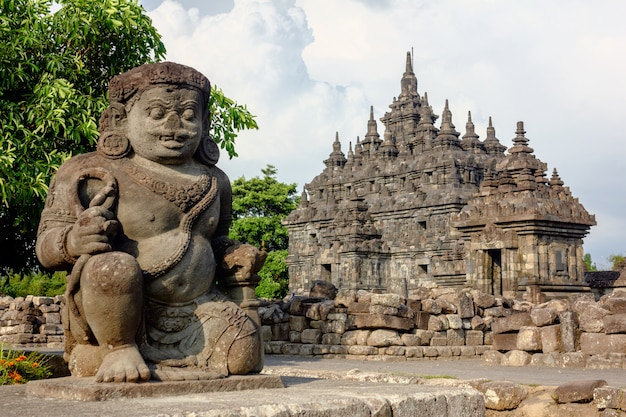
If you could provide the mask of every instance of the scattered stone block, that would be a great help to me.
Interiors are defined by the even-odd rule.
[[[595,388],[605,387],[608,383],[604,380],[595,379],[597,380],[580,380],[566,383],[557,387],[554,392],[554,398],[557,403],[586,403],[592,401]]]
[[[431,315],[429,319],[428,327],[427,329],[434,332],[444,331],[448,329],[447,320],[445,323],[439,316]]]
[[[301,332],[301,340],[303,344],[319,344],[321,343],[322,333],[319,329],[306,329]]]
[[[420,358],[424,357],[424,348],[420,346],[409,346],[405,347],[405,356],[408,358]]]
[[[371,332],[370,330],[356,330],[352,331],[348,331],[343,334],[341,338],[341,345],[367,345],[367,341]]]
[[[549,308],[533,308],[530,313],[531,320],[534,325],[539,327],[553,324],[556,320],[558,316],[557,311],[553,309]]]
[[[608,334],[626,333],[626,313],[607,315],[603,318],[604,332]]]
[[[379,329],[371,332],[367,340],[367,345],[370,346],[381,347],[385,347],[393,345],[402,345],[403,343],[397,331],[383,329]]]
[[[522,327],[519,331],[517,337],[517,349],[525,351],[538,351],[542,350],[541,332],[539,328],[534,326],[529,326],[527,327]]]
[[[352,345],[354,346],[348,346],[348,353],[351,355],[375,355],[379,352],[378,348],[371,346]]]
[[[289,341],[292,343],[301,343],[301,332],[294,331],[290,331],[289,334]]]
[[[340,345],[341,343],[341,336],[340,334],[332,333],[327,333],[322,335],[322,344],[327,345]]]
[[[353,323],[358,329],[369,328],[373,328],[403,330],[405,331],[413,329],[414,325],[414,319],[383,315],[368,314],[366,315],[359,315],[353,316]]]
[[[424,311],[420,311],[416,313],[415,320],[417,328],[420,329],[428,330],[428,325],[430,318],[430,314]]]
[[[525,312],[521,312],[505,317],[500,318],[494,321],[491,326],[491,330],[496,334],[505,333],[515,331],[519,331],[523,327],[528,326],[532,326],[532,321],[529,313]]]
[[[508,351],[517,349],[517,333],[500,333],[498,334],[493,334],[493,349],[500,351]]]
[[[578,330],[578,316],[575,312],[571,311],[566,311],[559,314],[559,320],[561,327],[561,331],[563,346],[563,350],[566,352],[574,352],[578,350],[579,343]]]
[[[436,300],[432,299],[424,299],[426,300],[422,300],[422,310],[425,312],[432,314],[441,314],[442,310],[441,304]]]
[[[447,334],[444,332],[435,332],[432,337],[430,341],[430,346],[447,346]]]
[[[512,410],[518,407],[521,402],[527,397],[527,390],[521,385],[505,381],[492,381],[478,385],[477,389],[484,394],[485,402],[485,406],[487,409],[500,411],[508,410]]]
[[[371,301],[371,305],[377,305],[387,307],[398,308],[402,304],[404,304],[405,299],[399,295],[390,293],[383,294],[372,294]]]
[[[600,306],[595,303],[589,303],[584,309],[580,317],[580,321],[579,325],[581,330],[585,332],[592,332],[599,333],[604,331],[604,325],[603,318],[611,313],[610,311]]]
[[[289,326],[290,330],[298,332],[302,332],[304,329],[308,328],[308,321],[306,317],[302,316],[297,316],[291,315],[289,318]]]
[[[447,341],[447,346],[465,346],[465,331],[461,329],[450,329],[446,331]]]
[[[561,326],[557,324],[543,327],[540,328],[542,349],[543,353],[559,352],[563,352],[563,347],[561,335]]]
[[[519,367],[529,365],[532,359],[532,355],[526,351],[518,350],[512,350],[504,354],[504,358],[501,364],[508,366],[515,366]]]
[[[480,330],[467,330],[465,333],[465,345],[468,346],[476,346],[483,345],[484,343],[484,333]]]
[[[448,324],[448,328],[451,329],[455,330],[462,329],[463,325],[463,322],[461,316],[457,314],[448,314],[444,316]]]
[[[594,389],[593,394],[593,400],[596,405],[598,409],[604,409],[608,408],[613,409],[626,409],[626,401],[625,394],[624,390],[616,387],[603,386]]]

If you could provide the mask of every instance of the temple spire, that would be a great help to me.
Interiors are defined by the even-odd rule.
[[[418,96],[417,89],[417,79],[413,70],[411,53],[407,51],[406,64],[406,68],[401,80],[401,92],[399,98]]]
[[[517,123],[516,136],[513,140],[514,146],[509,149],[509,154],[531,154],[535,150],[528,146],[528,140],[525,136],[526,131],[524,129],[524,121],[518,121]]]
[[[336,132],[336,136],[333,145],[333,150],[330,155],[328,159],[324,161],[325,164],[328,168],[333,167],[341,167],[341,168],[345,165],[347,161],[344,154],[341,150],[341,144],[338,136],[338,132]]]
[[[492,123],[492,119],[490,115],[489,120],[489,124],[487,128],[487,136],[484,142],[485,147],[487,151],[487,153],[492,154],[503,154],[506,149],[506,146],[502,145],[498,139],[497,140],[495,129]]]

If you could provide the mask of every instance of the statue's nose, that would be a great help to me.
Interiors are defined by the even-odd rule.
[[[169,129],[176,129],[182,126],[181,125],[180,119],[176,113],[177,112],[170,112],[166,117],[164,124],[165,127]]]

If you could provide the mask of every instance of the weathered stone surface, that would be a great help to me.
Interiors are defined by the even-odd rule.
[[[447,341],[447,345],[450,346],[464,346],[465,344],[465,331],[461,329],[450,329],[446,331]]]
[[[532,355],[525,351],[519,350],[512,350],[505,353],[503,359],[502,364],[506,364],[508,366],[525,366],[531,363]]]
[[[394,345],[403,345],[402,339],[400,337],[397,331],[381,329],[379,329],[371,332],[367,340],[367,345],[369,346],[384,347]]]
[[[419,311],[421,312],[416,313],[416,327],[419,329],[428,330],[428,325],[430,318],[430,314],[424,311]]]
[[[411,330],[414,326],[414,319],[397,317],[398,316],[376,315],[371,314],[367,315],[358,315],[352,316],[354,326],[360,329],[367,328],[376,328],[402,330]]]
[[[338,291],[336,287],[330,282],[322,280],[316,280],[312,282],[312,286],[309,293],[309,297],[323,298],[329,300],[334,300],[336,296]]]
[[[580,316],[580,321],[579,325],[581,330],[587,332],[594,332],[599,333],[604,331],[604,325],[603,318],[611,313],[610,311],[602,307],[595,303],[588,303]]]
[[[439,316],[432,315],[429,317],[428,330],[436,332],[443,331],[448,329],[448,325],[447,320],[445,321]]]
[[[602,305],[607,309],[613,314],[626,314],[626,297],[622,296],[610,296],[603,300],[602,301]]]
[[[363,301],[359,301],[357,302],[351,302],[348,307],[348,314],[360,314],[369,313],[369,312],[371,305],[369,301],[367,302]]]
[[[334,300],[335,304],[335,307],[348,307],[352,302],[356,302],[356,290],[351,289],[347,289],[339,289],[336,295]]]
[[[602,386],[604,387],[596,387],[593,392],[593,400],[596,405],[598,409],[604,409],[608,408],[615,409],[626,409],[626,400],[624,390],[616,387]]]
[[[343,334],[341,338],[341,345],[367,345],[367,341],[371,333],[371,330],[356,330],[352,331],[348,331]]]
[[[484,343],[484,333],[480,330],[468,330],[466,331],[465,332],[465,344],[468,346],[476,346],[483,345]]]
[[[470,323],[472,331],[473,330],[483,330],[486,326],[485,322],[482,317],[478,316],[474,316],[471,320]]]
[[[602,387],[607,385],[606,380],[582,380],[567,383],[557,387],[554,393],[555,400],[559,403],[566,403],[589,402],[593,400],[594,392],[596,388]]]
[[[494,295],[488,294],[484,292],[473,290],[472,293],[473,300],[476,306],[480,308],[484,309],[492,307],[496,304],[496,299]]]
[[[322,336],[322,332],[318,329],[306,329],[301,332],[301,340],[303,344],[317,344],[321,343]]]
[[[558,352],[563,352],[563,345],[561,335],[561,326],[557,324],[540,328],[541,336],[541,341],[542,349],[543,353]]]
[[[475,314],[474,302],[472,298],[468,293],[460,291],[455,291],[454,293],[442,295],[438,300],[445,300],[454,305],[455,309],[454,313],[458,314],[462,318],[472,318]]]
[[[341,336],[340,334],[332,333],[327,333],[322,335],[322,339],[321,343],[325,345],[340,345],[341,343]]]
[[[509,332],[514,331],[519,331],[522,327],[527,326],[532,326],[532,321],[529,313],[523,312],[519,313],[513,314],[507,317],[503,317],[498,319],[493,322],[491,326],[491,330],[496,334]]]
[[[531,319],[535,326],[544,326],[553,324],[556,320],[558,316],[557,310],[550,308],[533,308],[530,313]]]
[[[578,350],[579,342],[578,319],[578,315],[572,311],[566,311],[559,314],[559,319],[564,352],[574,352]]]
[[[424,299],[426,300],[422,300],[422,310],[425,312],[432,314],[441,314],[442,310],[442,306],[441,305],[437,300],[431,299]]]
[[[500,351],[508,351],[517,349],[517,333],[500,333],[498,334],[493,334],[493,349]]]
[[[514,409],[527,397],[527,391],[523,386],[505,381],[495,381],[491,382],[486,382],[478,386],[477,389],[484,394],[485,402],[485,407],[488,409],[501,411]]]
[[[603,323],[605,334],[626,333],[626,313],[616,314],[608,315],[603,318]]]
[[[352,355],[377,355],[379,351],[377,347],[371,346],[353,345],[348,347],[348,353]]]
[[[414,331],[414,334],[406,333],[401,335],[401,338],[405,346],[426,346],[430,344],[430,340],[433,335],[433,331],[423,330],[418,329]]]
[[[289,326],[290,330],[298,332],[302,332],[303,330],[307,328],[308,321],[306,317],[302,316],[297,316],[291,315],[289,318]]]
[[[448,340],[446,332],[434,332],[432,337],[431,338],[430,342],[430,346],[447,346],[448,342]]]
[[[448,314],[444,316],[447,321],[448,325],[448,329],[458,330],[463,328],[463,322],[461,316],[457,314]]]
[[[517,349],[525,351],[538,351],[542,350],[541,332],[539,328],[534,326],[529,326],[527,327],[521,327],[518,333],[517,340]]]
[[[397,308],[404,303],[405,299],[397,294],[393,294],[387,293],[385,294],[372,294],[371,301],[371,305],[377,305],[381,306]]]

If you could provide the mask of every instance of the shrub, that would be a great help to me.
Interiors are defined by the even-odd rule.
[[[256,296],[260,298],[271,299],[278,299],[282,298],[287,294],[289,281],[288,267],[285,261],[288,254],[288,250],[278,250],[269,252],[263,268],[258,272],[262,279],[256,289]]]
[[[32,272],[25,274],[21,274],[13,272],[9,272],[6,276],[0,276],[0,295],[5,295],[13,297],[24,297],[28,295],[41,296],[53,296],[63,294],[65,290],[65,282],[66,272],[56,272],[52,274],[39,272]]]
[[[32,352],[27,355],[23,352],[10,349],[5,350],[3,344],[0,344],[0,385],[18,384],[22,384],[29,381],[47,378],[51,376],[51,372],[49,368],[48,359],[43,355],[37,352]]]

